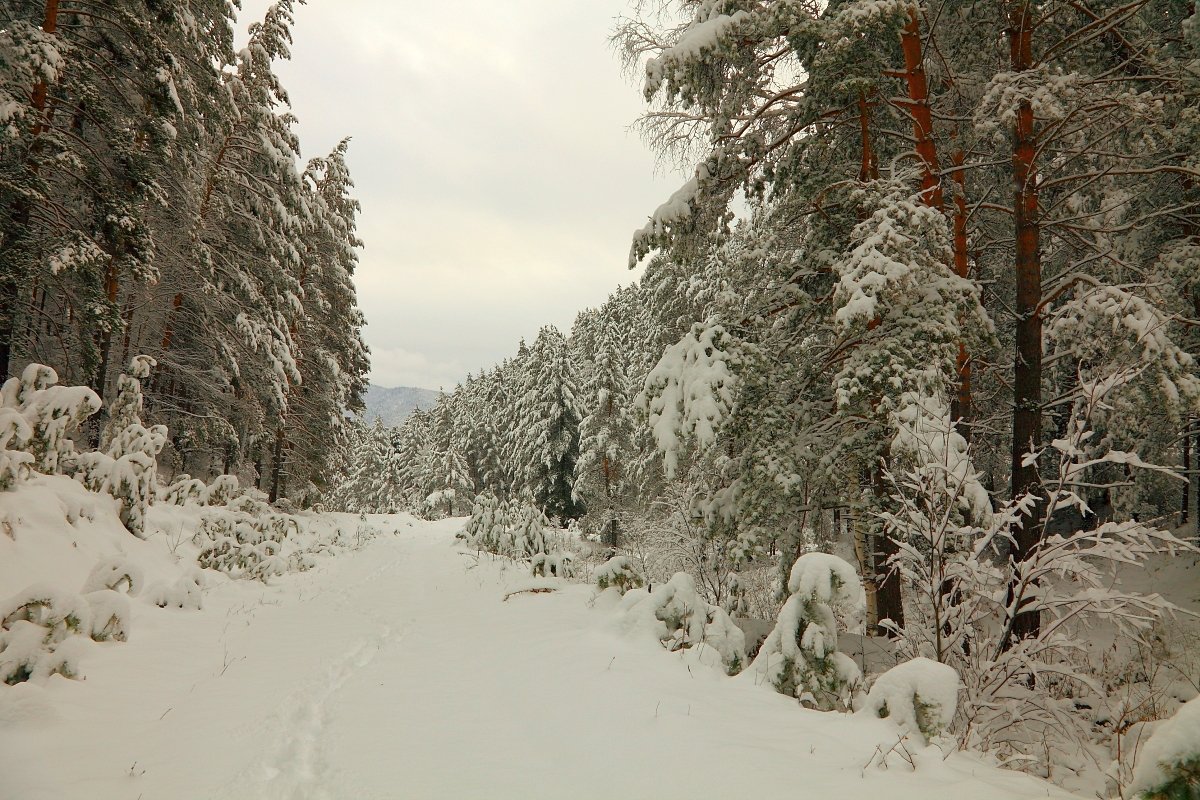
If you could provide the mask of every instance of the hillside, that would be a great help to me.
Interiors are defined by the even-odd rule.
[[[440,391],[411,387],[384,387],[370,384],[364,398],[366,408],[364,415],[367,422],[371,423],[380,418],[386,425],[395,426],[400,424],[417,409],[430,409],[441,395]]]

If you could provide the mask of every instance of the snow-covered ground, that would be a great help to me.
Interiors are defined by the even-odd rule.
[[[206,591],[203,611],[166,610],[135,602],[129,642],[97,644],[84,663],[86,679],[0,686],[0,796],[6,800],[91,800],[151,798],[708,798],[805,796],[1025,798],[1066,795],[1035,778],[992,768],[966,755],[915,751],[915,771],[899,749],[882,757],[898,740],[887,721],[806,711],[745,676],[735,679],[621,632],[616,615],[585,585],[562,585],[558,592],[504,595],[531,584],[523,568],[459,551],[452,542],[462,519],[428,523],[399,516],[372,520],[380,529],[398,530],[304,572],[272,579],[271,585],[248,581],[217,582]]]

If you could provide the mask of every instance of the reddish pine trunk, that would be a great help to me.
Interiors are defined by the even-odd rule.
[[[183,293],[175,293],[172,303],[172,313],[168,313],[161,346],[162,352],[166,353],[171,347],[174,333],[173,324],[174,315],[181,309],[183,302]]]
[[[940,168],[936,146],[932,136],[933,129],[927,79],[923,65],[923,52],[920,28],[919,11],[915,5],[909,8],[909,19],[901,33],[901,45],[905,63],[905,78],[908,95],[907,107],[912,118],[915,146],[921,165],[922,199],[926,205],[940,210],[943,206],[943,193],[940,180]]]
[[[44,113],[46,108],[48,93],[48,84],[44,81],[38,81],[33,87],[31,99],[33,106],[37,112],[34,133],[35,137],[44,130]],[[56,33],[59,4],[59,0],[46,0],[44,11],[44,19],[42,29],[45,33],[52,34]]]
[[[915,5],[909,7],[909,18],[901,32],[901,47],[905,62],[904,77],[908,96],[906,105],[912,118],[914,142],[921,169],[921,199],[930,207],[944,211],[944,194],[940,178],[940,161],[934,137],[928,82],[923,64],[924,60],[919,11]],[[952,215],[954,270],[960,277],[966,278],[969,270],[967,247],[964,154],[961,149],[955,149],[953,177],[957,185]],[[969,440],[970,432],[968,422],[971,415],[971,374],[969,356],[965,346],[960,342],[956,363],[958,385],[951,412],[960,433]]]
[[[865,95],[860,93],[858,104],[861,148],[860,169],[858,178],[861,183],[879,178],[877,157],[874,152],[870,135],[870,107]]]
[[[1036,463],[1025,464],[1026,454],[1039,449],[1041,444],[1041,424],[1042,320],[1039,307],[1042,297],[1037,173],[1035,159],[1037,143],[1033,110],[1029,102],[1021,102],[1013,131],[1012,157],[1014,194],[1016,348],[1013,381],[1014,402],[1012,447],[1011,490],[1014,498],[1033,492],[1040,497],[1016,533],[1012,554],[1013,564],[1019,564],[1033,553],[1041,541],[1046,501],[1041,496],[1040,478]],[[1029,70],[1033,64],[1032,52],[1033,8],[1029,0],[1017,0],[1009,5],[1010,67],[1016,72]],[[1011,626],[1011,635],[1005,646],[1018,639],[1034,637],[1040,633],[1040,614],[1036,611],[1014,609],[1016,613]],[[1016,595],[1021,576],[1015,573],[1009,591],[1010,600]]]

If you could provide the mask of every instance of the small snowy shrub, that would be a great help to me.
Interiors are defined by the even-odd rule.
[[[22,414],[15,408],[0,407],[0,490],[8,489],[29,475],[34,456],[23,450],[32,436],[32,428]],[[9,449],[10,445],[17,449]]]
[[[519,558],[532,557],[546,551],[545,529],[549,523],[542,511],[528,499],[518,506],[512,525],[513,555]]]
[[[47,474],[59,474],[74,461],[75,449],[71,437],[80,424],[100,408],[101,400],[90,388],[83,386],[66,387],[57,385],[58,374],[48,366],[31,363],[23,371],[20,377],[7,380],[0,389],[0,408],[13,410],[23,417],[28,427],[28,436],[22,426],[9,416],[6,425],[10,428],[9,441],[27,451],[32,459],[17,458],[19,471],[22,466]]]
[[[100,560],[93,568],[85,582],[82,591],[86,594],[106,589],[120,591],[133,595],[140,593],[144,585],[143,573],[138,566],[118,557]]]
[[[161,425],[145,428],[140,418],[143,402],[140,380],[149,376],[150,369],[156,362],[148,356],[137,356],[132,359],[128,373],[120,376],[118,383],[118,394],[112,405],[109,418],[101,437],[101,451],[86,452],[77,457],[77,477],[90,491],[105,492],[113,496],[120,504],[119,517],[127,529],[139,537],[143,536],[145,515],[155,493],[157,469],[157,456],[167,442],[167,428]]]
[[[745,636],[723,610],[706,602],[698,593],[694,579],[686,573],[676,573],[669,581],[650,592],[627,592],[622,599],[622,609],[628,624],[652,630],[666,649],[675,651],[703,644],[717,651],[727,672],[733,674],[740,670],[745,658]]]
[[[164,503],[181,506],[191,502],[202,503],[208,488],[202,480],[196,479],[185,473],[180,473],[173,482],[159,491],[159,499]]]
[[[192,610],[202,609],[202,598],[205,582],[203,570],[193,569],[171,583],[160,582],[149,587],[142,596],[150,602],[161,608],[169,607]]]
[[[283,515],[271,514],[259,517],[245,512],[220,510],[208,512],[203,517],[193,541],[201,548],[196,561],[202,567],[216,570],[237,578],[247,578],[263,580],[270,576],[286,573],[288,566],[287,559],[281,555],[281,544],[290,529],[289,518]]]
[[[127,641],[130,612],[129,599],[122,593],[107,589],[86,593],[85,598],[91,610],[91,621],[89,635],[94,641]]]
[[[865,593],[858,575],[850,564],[833,555],[815,552],[803,555],[793,564],[788,583],[789,596],[780,611],[776,625],[763,644],[752,666],[757,673],[767,679],[779,692],[798,698],[802,703],[824,710],[850,707],[851,698],[861,683],[861,671],[851,658],[837,650],[837,629],[835,610],[841,611],[844,617],[860,618],[865,607]]]
[[[619,593],[623,595],[631,589],[638,588],[643,585],[643,580],[635,571],[631,561],[627,556],[619,555],[611,558],[599,567],[594,574],[597,587],[602,591],[611,587],[616,588]]]
[[[511,555],[514,549],[511,526],[516,509],[512,503],[499,500],[489,492],[477,496],[471,517],[464,530],[467,542],[477,549],[500,555]]]
[[[239,482],[235,475],[224,474],[216,477],[203,493],[202,498],[203,505],[216,506],[230,504],[239,494]]]
[[[1128,795],[1143,800],[1195,800],[1200,797],[1200,696],[1184,704],[1174,716],[1159,725],[1141,750]]]
[[[34,585],[0,603],[0,680],[9,685],[60,673],[66,677],[76,677],[78,673],[75,657],[79,651],[76,645],[64,645],[70,639],[81,636],[88,637],[92,634],[92,608],[83,597],[45,585]]]
[[[567,578],[572,577],[573,573],[571,565],[575,556],[570,552],[557,551],[549,554],[541,553],[534,555],[531,561],[532,576]]]
[[[476,496],[469,519],[462,532],[462,537],[471,545],[487,550],[492,550],[495,545],[493,534],[500,502],[492,492],[486,492]]]
[[[868,693],[863,711],[890,720],[906,732],[922,736],[927,742],[945,734],[949,729],[955,715],[960,681],[957,673],[951,666],[924,658],[916,658],[893,667],[878,678]]]
[[[740,577],[736,572],[731,572],[726,583],[726,590],[721,602],[721,606],[730,616],[745,617],[750,614],[750,605],[746,587],[744,586]]]

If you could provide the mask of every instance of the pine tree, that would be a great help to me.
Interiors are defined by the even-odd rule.
[[[572,494],[575,465],[578,456],[579,418],[576,387],[564,336],[553,327],[545,327],[540,332],[523,365],[521,391],[513,437],[513,456],[520,485],[531,493],[536,503],[549,516],[564,520],[578,517],[579,512]]]
[[[628,347],[614,319],[603,318],[598,320],[593,342],[580,344],[579,349],[594,353],[592,369],[585,383],[580,404],[585,413],[580,426],[579,458],[575,465],[574,498],[586,507],[588,520],[595,530],[602,532],[608,546],[615,548],[619,543],[618,514],[627,491],[627,476],[632,460],[632,403],[627,394],[628,378],[621,362],[621,355]],[[572,338],[580,336],[580,326],[577,322]]]

